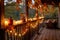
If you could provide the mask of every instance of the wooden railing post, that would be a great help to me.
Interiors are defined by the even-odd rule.
[[[25,8],[26,12],[25,10],[26,16],[26,21],[28,21],[28,0],[25,0],[25,6],[26,10]]]
[[[5,40],[5,31],[4,27],[5,29],[4,24],[4,0],[0,0],[0,11],[1,15],[0,13],[1,18],[0,23],[1,21],[0,25],[1,23],[0,30],[0,40]]]
[[[4,0],[1,0],[0,3],[1,12],[0,10],[1,14],[0,17],[1,15],[1,28],[5,28],[3,27],[4,25]]]
[[[60,29],[60,4],[59,2],[59,7],[58,18],[58,26]]]

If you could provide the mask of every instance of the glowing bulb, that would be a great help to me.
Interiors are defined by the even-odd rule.
[[[41,5],[38,6],[43,7]]]
[[[4,23],[5,25],[6,27],[9,23],[6,19]]]
[[[9,32],[12,33],[12,30]]]
[[[21,34],[18,35],[21,37]]]
[[[15,33],[15,36],[17,36],[17,33]]]

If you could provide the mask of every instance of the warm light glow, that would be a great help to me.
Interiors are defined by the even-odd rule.
[[[32,18],[27,19],[30,21],[32,21]]]
[[[16,25],[16,21],[14,19],[13,21],[13,25]]]
[[[23,22],[23,20],[17,20],[19,21],[14,21],[13,25],[16,25],[24,23]]]
[[[24,23],[23,22],[23,20],[16,20],[18,21],[13,20],[13,25],[16,25]],[[4,25],[7,26],[8,26],[9,23],[7,19],[4,20]],[[35,18],[29,18],[28,21],[32,21],[37,20],[36,16]],[[44,16],[40,17],[39,18],[39,19],[44,18]],[[26,20],[27,22],[27,19]]]
[[[12,33],[12,30],[10,30],[10,33]]]
[[[37,18],[33,18],[33,20],[37,20]]]
[[[17,36],[17,33],[15,33],[15,36]]]
[[[23,35],[25,35],[28,30],[27,28],[22,34]]]
[[[41,5],[38,6],[43,7]]]
[[[20,20],[16,21],[17,24],[19,24],[23,23],[23,20]]]
[[[29,25],[33,28],[36,28],[38,24],[38,22],[37,22],[34,24]]]
[[[18,35],[21,37],[21,34]]]
[[[27,23],[28,20],[26,16],[25,20]]]
[[[40,19],[45,18],[43,16],[41,17],[38,18]]]
[[[8,26],[9,23],[8,20],[4,20],[4,25],[7,26]]]
[[[22,35],[25,35],[26,32],[23,32]]]

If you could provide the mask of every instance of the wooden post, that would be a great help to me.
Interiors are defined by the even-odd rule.
[[[25,0],[25,4],[26,10],[25,8],[26,12],[25,11],[26,14],[26,21],[28,21],[28,0]]]
[[[1,18],[1,28],[4,28],[4,0],[1,0],[0,3],[1,12],[0,10],[1,14],[1,16],[0,14]]]
[[[60,28],[60,4],[59,2],[59,7],[58,18],[58,28]]]
[[[1,21],[0,25],[1,23],[0,30],[0,38],[1,40],[5,40],[5,32],[4,21],[4,0],[0,0],[0,11],[1,13],[0,14],[1,18],[0,23]]]

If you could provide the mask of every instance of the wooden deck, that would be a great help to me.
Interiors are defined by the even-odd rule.
[[[40,35],[39,34],[35,40],[60,40],[60,29],[49,29],[45,28]]]

